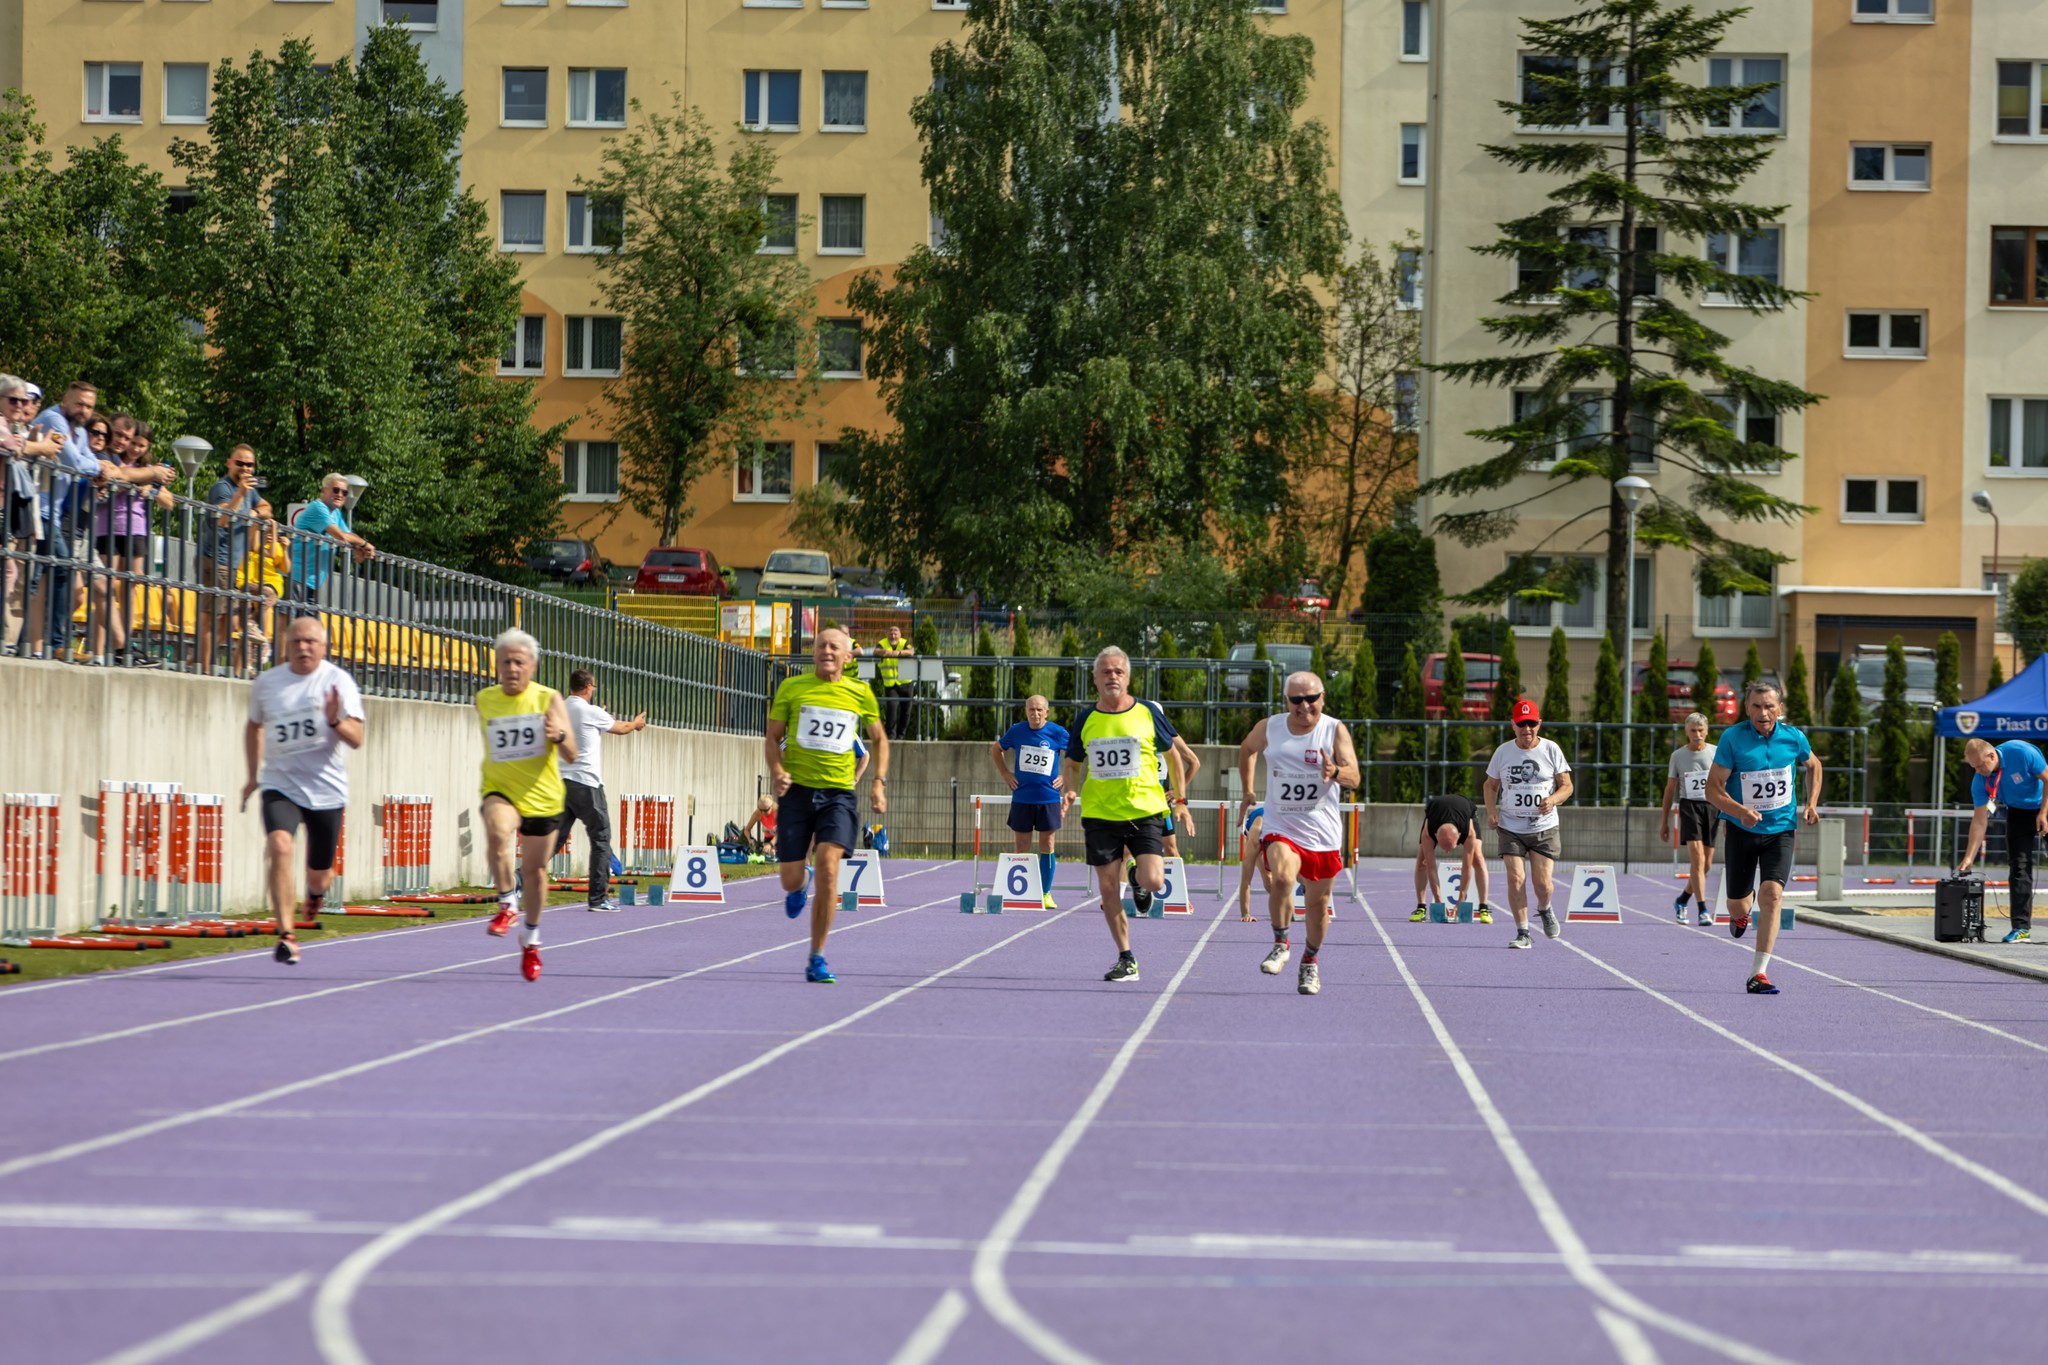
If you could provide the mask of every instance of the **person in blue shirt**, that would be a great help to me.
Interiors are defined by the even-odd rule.
[[[1729,727],[1719,739],[1706,784],[1706,799],[1729,823],[1724,876],[1732,936],[1741,938],[1749,925],[1752,896],[1760,902],[1754,967],[1745,987],[1752,994],[1779,994],[1766,972],[1777,934],[1782,896],[1792,871],[1795,830],[1796,770],[1805,770],[1804,800],[1798,804],[1797,819],[1809,825],[1817,823],[1823,769],[1804,733],[1779,719],[1783,698],[1775,684],[1761,680],[1751,684],[1745,695],[1746,720]]]
[[[2048,761],[2034,744],[2014,739],[1997,745],[1975,737],[1965,744],[1964,759],[1978,774],[1972,781],[1973,812],[1966,852],[1957,870],[1966,873],[1982,852],[1993,802],[2005,806],[2009,873],[2010,928],[2003,943],[2030,942],[2031,900],[2036,835],[2048,833],[2048,810],[2044,810],[2044,772],[2048,772]]]
[[[1051,706],[1043,695],[1033,695],[1024,702],[1025,721],[1014,724],[990,747],[991,758],[1013,795],[1007,822],[1015,837],[1015,852],[1029,852],[1032,833],[1038,834],[1040,871],[1046,909],[1057,908],[1051,892],[1056,861],[1054,849],[1056,835],[1061,826],[1064,789],[1061,759],[1071,740],[1067,730],[1049,720]],[[1014,772],[1004,755],[1011,750],[1016,754]]]
[[[45,643],[53,660],[62,656],[70,640],[77,579],[74,561],[89,556],[90,546],[79,541],[81,536],[89,538],[93,479],[112,475],[117,466],[101,460],[90,448],[88,425],[96,410],[97,388],[92,382],[77,379],[68,386],[58,404],[48,407],[32,420],[31,436],[60,443],[41,495],[41,535],[35,547],[40,560],[31,566],[25,597],[26,612],[17,647],[33,657],[42,657]],[[36,641],[30,631],[39,631],[43,638]]]
[[[333,472],[323,478],[318,498],[300,511],[292,524],[309,538],[294,537],[292,547],[291,579],[295,597],[312,604],[331,571],[335,543],[346,546],[357,562],[374,557],[374,545],[353,532],[346,509],[348,486],[346,476]]]

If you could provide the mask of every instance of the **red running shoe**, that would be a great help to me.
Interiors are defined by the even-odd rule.
[[[521,972],[527,981],[536,981],[541,974],[542,966],[541,951],[538,945],[530,945],[522,948],[521,963]]]
[[[1780,993],[1778,988],[1768,980],[1764,974],[1758,973],[1749,978],[1746,987],[1748,993],[1767,995]]]
[[[1730,910],[1730,917],[1729,928],[1732,937],[1738,939],[1743,937],[1750,923],[1750,916],[1748,912],[1737,912]]]
[[[502,905],[487,925],[487,933],[492,936],[505,936],[514,924],[517,914],[511,906]]]

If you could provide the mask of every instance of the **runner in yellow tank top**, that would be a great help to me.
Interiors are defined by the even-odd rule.
[[[559,693],[532,681],[540,650],[532,635],[515,629],[499,635],[495,649],[499,684],[480,691],[475,698],[485,752],[482,768],[482,815],[487,841],[487,858],[500,907],[486,928],[489,935],[504,936],[524,907],[521,969],[527,980],[536,980],[541,970],[539,922],[545,903],[545,870],[566,798],[558,761],[574,761],[577,753],[566,707]]]

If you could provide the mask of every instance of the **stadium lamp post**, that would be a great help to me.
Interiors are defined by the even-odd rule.
[[[1631,474],[1615,481],[1613,488],[1625,503],[1628,513],[1622,664],[1624,679],[1624,701],[1626,707],[1633,695],[1633,631],[1634,553],[1637,515],[1642,499],[1652,486],[1642,477]],[[1625,808],[1630,800],[1632,748],[1632,721],[1625,709],[1623,739],[1621,796]]]
[[[1971,500],[1975,507],[1992,518],[1994,526],[1994,545],[1992,574],[1994,591],[1998,589],[2003,577],[2000,556],[2000,540],[2001,524],[1988,491],[1980,488],[1972,493]],[[2003,593],[1999,594],[1999,607],[2003,605]],[[2015,661],[2018,656],[2015,648]]]
[[[345,481],[349,490],[346,500],[346,509],[352,515],[369,485],[367,480],[357,475],[346,475]]]
[[[187,499],[196,496],[196,474],[214,448],[209,442],[198,436],[188,434],[179,437],[171,442],[172,450],[187,479]]]

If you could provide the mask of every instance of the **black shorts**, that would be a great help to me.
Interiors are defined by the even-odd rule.
[[[295,836],[302,822],[307,830],[306,866],[309,871],[332,871],[345,813],[344,809],[314,810],[302,807],[283,794],[267,788],[260,792],[262,821],[266,836],[280,831]]]
[[[816,789],[794,784],[778,801],[776,844],[778,862],[804,862],[816,844],[835,844],[848,853],[858,847],[858,814],[855,792],[850,789]]]
[[[110,560],[116,556],[138,559],[147,558],[151,538],[146,534],[110,534],[97,536],[94,541],[95,547],[103,560]]]
[[[562,827],[566,811],[549,816],[530,816],[521,811],[518,831],[521,836],[533,838],[554,837]],[[517,810],[517,806],[504,794],[496,792],[485,792],[483,798],[485,802],[494,797],[511,805]]]
[[[1061,803],[1057,801],[1048,803],[1012,801],[1007,816],[1008,827],[1016,833],[1054,832],[1060,829],[1062,824]]]
[[[1710,803],[1704,800],[1681,799],[1677,802],[1679,818],[1679,839],[1682,844],[1703,843],[1710,849],[1714,846],[1718,827],[1724,822]]]
[[[1463,848],[1478,843],[1483,848],[1483,838],[1478,837],[1478,822],[1475,817],[1461,832],[1458,842],[1454,847]],[[1434,829],[1425,823],[1422,830],[1420,842],[1431,847],[1435,847],[1437,830],[1447,825],[1458,828],[1454,821],[1441,821]]]
[[[1164,816],[1154,815],[1132,820],[1082,819],[1086,863],[1090,866],[1102,866],[1117,863],[1123,859],[1127,851],[1132,856],[1163,856],[1167,828]]]
[[[1728,827],[1724,865],[1727,898],[1731,901],[1746,899],[1752,895],[1759,882],[1776,882],[1781,888],[1789,882],[1793,869],[1795,831],[1787,830],[1769,834],[1757,834],[1730,823]]]

